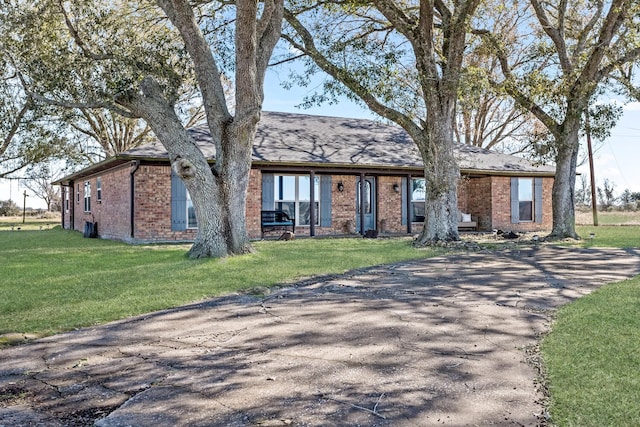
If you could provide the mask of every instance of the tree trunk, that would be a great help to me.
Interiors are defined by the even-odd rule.
[[[209,125],[216,127],[217,132],[211,131],[212,135],[221,135],[221,141],[217,142],[216,162],[213,168],[185,129],[176,115],[172,105],[163,96],[161,88],[153,79],[145,78],[140,85],[140,90],[127,92],[118,98],[119,103],[136,112],[145,119],[168,152],[174,172],[180,177],[189,193],[193,203],[198,223],[198,231],[193,245],[188,254],[191,258],[214,257],[222,257],[246,253],[252,251],[246,231],[245,212],[245,203],[251,164],[251,146],[259,116],[259,111],[242,119],[228,122],[220,121]]]
[[[458,227],[457,184],[459,177],[459,169],[454,153],[453,131],[454,125],[452,115],[444,114],[438,116],[431,114],[426,123],[427,131],[419,138],[414,138],[420,150],[425,166],[425,219],[423,229],[415,242],[417,246],[426,245],[440,241],[459,241]]]
[[[556,156],[556,173],[552,192],[553,228],[549,237],[553,239],[574,238],[579,238],[575,230],[575,212],[574,199],[576,171],[579,147],[579,140],[580,120],[576,118],[572,119],[567,119],[560,128],[561,132],[555,137],[560,140],[557,145],[558,149]]]

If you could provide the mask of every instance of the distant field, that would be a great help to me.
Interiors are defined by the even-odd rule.
[[[18,216],[8,217],[0,216],[0,231],[12,230],[32,230],[49,229],[61,223],[60,217],[60,213],[49,213],[45,215],[37,217],[26,216],[24,224],[23,221],[22,216]]]
[[[632,212],[618,212],[615,211],[611,212],[598,212],[598,221],[599,225],[640,225],[640,211]],[[592,211],[576,211],[576,225],[593,225],[593,216]]]

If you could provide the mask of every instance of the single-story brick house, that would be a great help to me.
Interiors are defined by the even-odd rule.
[[[424,169],[416,145],[401,128],[368,120],[317,116],[299,114],[263,112],[255,140],[246,211],[248,234],[253,238],[261,237],[260,210],[286,210],[296,219],[296,235],[310,236],[361,233],[371,229],[390,234],[412,234],[420,230],[424,216]],[[183,184],[172,172],[166,151],[159,142],[132,149],[65,177],[55,183],[62,186],[63,202],[62,227],[87,232],[87,223],[96,223],[99,237],[132,242],[192,241],[198,227],[189,196]],[[555,171],[555,167],[537,166],[526,160],[467,145],[458,145],[457,152],[462,177],[458,187],[459,211],[471,215],[481,232],[496,229],[519,231],[549,230],[552,224],[551,192]],[[190,129],[194,139],[212,163],[216,155],[205,124]]]

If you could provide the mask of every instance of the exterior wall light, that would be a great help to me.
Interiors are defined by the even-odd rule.
[[[399,184],[395,183],[394,182],[393,187],[394,192],[398,193],[400,192],[400,188]]]
[[[343,192],[344,190],[344,185],[342,181],[339,181],[337,185],[337,189],[339,192]]]

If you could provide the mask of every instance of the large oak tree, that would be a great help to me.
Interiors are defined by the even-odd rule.
[[[532,112],[548,131],[552,138],[551,143],[557,170],[553,188],[553,228],[551,236],[557,238],[578,237],[575,230],[574,191],[580,144],[580,133],[592,102],[605,85],[627,64],[637,61],[640,56],[640,3],[630,0],[594,1],[572,0],[553,1],[529,0],[533,12],[528,26],[522,26],[522,40],[530,46],[530,59],[531,63],[546,64],[542,72],[540,66],[530,68],[525,72],[515,72],[509,60],[508,53],[497,34],[486,35],[498,54],[504,79],[501,83],[510,95],[524,108]]]
[[[12,2],[14,55],[18,70],[28,76],[27,93],[38,101],[70,108],[107,108],[126,117],[143,118],[169,153],[173,170],[183,181],[192,198],[198,222],[198,233],[189,253],[191,257],[218,257],[251,251],[244,215],[253,141],[262,108],[264,76],[268,61],[281,33],[283,0],[192,3],[186,0],[127,1],[69,1],[41,0],[32,3]],[[201,95],[206,120],[216,151],[215,164],[211,165],[189,135],[176,112],[181,86],[194,80]],[[230,109],[224,92],[223,69],[233,70],[235,87],[234,112]]]
[[[284,35],[294,48],[294,55],[301,52],[313,61],[307,65],[318,67],[333,78],[325,87],[329,93],[341,93],[359,100],[380,116],[396,123],[406,130],[416,143],[425,165],[426,195],[424,228],[416,243],[423,244],[441,240],[458,240],[457,219],[457,184],[459,170],[454,153],[454,127],[459,84],[469,26],[480,0],[433,1],[427,0],[412,2],[384,0],[328,2],[319,3],[303,1],[291,2],[285,16],[289,26]],[[316,99],[323,100],[327,93]]]

